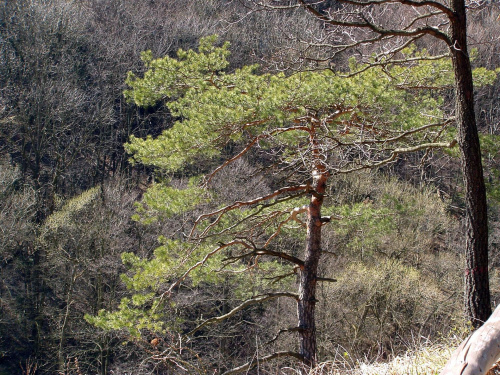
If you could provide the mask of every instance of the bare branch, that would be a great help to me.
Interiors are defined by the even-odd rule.
[[[277,257],[291,262],[297,265],[301,268],[303,268],[304,264],[304,262],[298,258],[295,257],[283,252],[274,251],[266,249],[257,249],[255,252],[256,255],[265,255]]]
[[[421,144],[416,146],[404,148],[398,148],[392,151],[391,156],[381,161],[370,164],[365,164],[360,166],[345,170],[336,169],[334,172],[337,174],[343,174],[350,173],[361,170],[366,169],[376,168],[382,166],[391,162],[395,160],[398,155],[402,154],[411,153],[417,151],[428,149],[441,148],[453,148],[457,143],[456,139],[451,142],[447,143],[429,143]]]
[[[386,29],[369,21],[363,14],[359,14],[363,21],[351,21],[337,20],[323,14],[310,5],[305,2],[305,0],[298,0],[299,4],[316,18],[328,24],[335,26],[339,26],[351,28],[356,28],[367,29],[375,33],[385,37],[390,36],[398,36],[409,37],[427,34],[433,36],[446,42],[448,46],[454,45],[448,35],[437,28],[430,26],[418,27],[412,30],[402,29]],[[356,2],[353,0],[339,0],[346,3],[351,2],[359,6],[365,6],[372,5],[369,3],[389,3],[395,1],[389,0],[371,1],[366,3],[362,2]],[[446,13],[450,18],[453,14]],[[400,3],[407,0],[397,0]]]
[[[453,11],[449,8],[443,4],[436,1],[426,0],[422,1],[408,0],[370,0],[366,1],[346,0],[338,0],[344,3],[354,5],[362,7],[367,7],[372,5],[393,4],[397,4],[397,3],[414,7],[431,7],[437,9],[442,13],[446,14],[449,16],[453,16]]]
[[[220,220],[223,214],[229,211],[240,208],[255,205],[259,203],[273,198],[289,192],[306,191],[310,188],[308,184],[304,184],[302,185],[290,186],[286,187],[276,190],[272,193],[264,196],[258,197],[248,201],[238,201],[231,204],[213,212],[201,215],[197,218],[190,233],[189,238],[191,238],[194,236],[194,232],[198,224],[204,219],[218,215],[217,219],[212,223],[208,227],[204,232],[205,233],[211,228],[215,226]]]
[[[256,296],[245,301],[241,304],[226,314],[208,319],[186,334],[186,336],[190,336],[207,325],[220,322],[233,316],[238,312],[248,307],[249,306],[264,302],[271,299],[282,297],[289,297],[294,299],[298,301],[299,296],[293,293],[285,292],[280,292],[276,293],[270,293],[262,295]]]
[[[299,331],[303,330],[303,328],[297,327],[291,327],[293,328],[284,329],[280,329],[276,335],[272,339],[265,343],[265,345],[267,345],[271,344],[277,340],[282,333],[298,332]]]
[[[291,276],[295,276],[297,273],[296,267],[294,270],[288,273],[272,277],[264,277],[265,280],[269,280],[274,284],[286,278]]]
[[[442,55],[419,57],[414,57],[402,59],[384,59],[383,61],[369,62],[364,64],[363,68],[356,71],[345,74],[339,76],[349,78],[364,72],[374,67],[380,66],[382,67],[387,66],[393,64],[403,64],[411,62],[426,61],[436,61],[445,58],[449,57],[449,54],[442,54]],[[394,50],[385,53],[384,55],[392,55],[400,51],[412,43],[417,39],[413,38],[403,45]],[[435,89],[441,89],[444,87],[438,87]],[[379,54],[378,58],[382,57]]]
[[[281,232],[281,228],[288,222],[292,220],[293,220],[300,224],[302,226],[306,226],[304,225],[306,224],[296,217],[300,213],[306,212],[308,208],[308,206],[306,205],[299,208],[295,208],[290,212],[290,216],[285,220],[279,223],[278,227],[274,233],[270,236],[264,245],[264,247],[267,247],[272,240],[274,238]]]
[[[248,248],[253,247],[253,251],[237,256],[233,256],[223,261],[231,261],[234,259],[240,259],[252,256],[268,255],[269,256],[277,257],[295,264],[301,268],[304,266],[304,261],[298,258],[284,252],[275,251],[263,248],[258,248],[253,243],[245,245]]]
[[[225,372],[221,375],[231,375],[240,373],[248,371],[256,367],[260,363],[267,362],[277,358],[286,357],[292,357],[302,362],[304,361],[304,357],[298,353],[294,352],[276,352],[264,357],[258,358],[258,360],[249,362],[243,365]]]
[[[295,199],[307,193],[307,190],[302,191],[302,192],[284,197],[282,198],[278,198],[273,201],[268,203],[264,203],[259,205],[259,209],[246,216],[239,220],[235,222],[230,226],[223,229],[218,232],[208,233],[208,231],[214,227],[219,221],[221,217],[225,212],[220,214],[216,221],[212,223],[206,228],[202,234],[196,237],[192,236],[191,239],[196,240],[206,239],[212,237],[216,237],[229,232],[244,222],[249,220],[259,215],[265,209],[284,202]]]
[[[315,279],[319,282],[337,282],[337,279],[329,278],[324,278],[318,277]]]
[[[294,208],[290,213],[290,220],[293,220],[297,222],[302,225],[304,225],[304,222],[303,222],[299,219],[297,217],[298,214],[303,213],[307,211],[309,206],[307,205],[303,205],[305,206]]]
[[[416,128],[411,129],[391,138],[381,139],[370,139],[359,142],[346,143],[342,142],[336,138],[330,137],[343,146],[369,145],[370,144],[386,144],[395,142],[403,139],[413,134],[415,134],[431,128],[438,127],[444,127],[454,121],[456,117],[452,117],[443,122],[433,123],[429,124]],[[443,147],[449,147],[447,146],[440,146]]]

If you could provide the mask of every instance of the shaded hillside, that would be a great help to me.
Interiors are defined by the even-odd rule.
[[[200,38],[214,33],[231,42],[230,70],[260,62],[262,73],[301,68],[321,68],[332,64],[341,71],[354,51],[339,55],[332,62],[305,60],[301,37],[310,41],[323,32],[318,24],[297,11],[248,13],[246,1],[159,0],[143,2],[114,0],[48,1],[17,0],[0,3],[0,245],[0,374],[108,373],[177,373],[171,362],[155,356],[162,347],[150,343],[159,333],[145,328],[140,338],[132,338],[126,330],[104,331],[82,319],[85,314],[96,315],[102,309],[115,310],[122,299],[131,295],[119,275],[128,272],[120,257],[126,251],[151,260],[159,236],[184,231],[177,220],[161,219],[148,225],[131,219],[148,186],[167,177],[182,187],[188,177],[212,166],[204,159],[194,168],[167,176],[150,167],[129,164],[123,145],[131,137],[157,136],[176,120],[162,104],[141,109],[123,98],[127,72],[143,73],[140,52],[151,49],[153,56],[175,56],[176,50],[195,48]],[[353,358],[386,358],[405,350],[414,335],[434,338],[461,325],[464,197],[457,154],[437,151],[398,158],[394,163],[367,174],[336,178],[328,192],[330,205],[350,219],[337,223],[325,234],[324,243],[336,256],[319,266],[339,281],[319,288],[318,349],[321,360],[333,359],[341,347]],[[296,324],[293,308],[284,301],[277,307],[258,305],[200,333],[198,341],[189,344],[191,366],[208,371],[223,370],[247,361],[276,335],[283,323]],[[491,281],[494,302],[500,292],[495,268],[499,263],[499,123],[498,82],[477,90],[477,114],[482,136],[484,165],[490,205]],[[246,296],[230,279],[220,282],[191,285],[177,298],[174,319],[188,330],[195,318],[227,312]],[[500,65],[498,7],[493,2],[469,13],[470,45],[478,50],[474,65],[492,68]],[[232,172],[215,181],[216,192],[224,197],[233,197],[243,185],[242,196],[274,189],[280,181],[258,173],[266,156],[256,152],[233,168],[252,178],[237,180]],[[302,238],[284,236],[280,245],[297,253],[302,247]],[[278,350],[294,346],[292,335],[284,334],[269,346]],[[440,49],[425,37],[416,46],[430,50]],[[443,110],[451,114],[452,89],[446,95]],[[163,343],[177,340],[173,332],[162,334]],[[238,152],[228,145],[225,156]],[[336,6],[328,1],[320,11]],[[241,284],[249,290],[260,286]]]

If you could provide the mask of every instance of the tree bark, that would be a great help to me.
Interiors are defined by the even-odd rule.
[[[462,168],[465,191],[466,217],[466,242],[465,299],[465,313],[474,328],[478,328],[491,314],[488,268],[488,230],[486,192],[483,173],[479,140],[475,116],[473,86],[471,66],[467,48],[466,17],[466,10],[464,0],[452,0],[452,7],[454,14],[451,21],[451,28],[453,45],[451,47],[452,58],[455,76],[456,98],[456,112],[458,132],[458,142],[462,155]]]
[[[307,240],[305,254],[305,261],[300,273],[299,298],[298,309],[300,345],[300,349],[299,353],[304,357],[304,363],[309,366],[314,366],[316,363],[316,337],[315,314],[316,295],[317,271],[321,250],[321,207],[323,198],[313,195],[309,204],[307,228]],[[319,182],[320,186],[324,187],[324,182]]]
[[[314,161],[312,177],[313,175],[312,194],[308,209],[307,224],[307,240],[304,261],[304,265],[301,269],[300,276],[298,309],[299,329],[299,338],[300,346],[299,353],[304,359],[304,363],[308,366],[313,367],[317,362],[317,352],[316,335],[315,316],[317,273],[318,266],[321,253],[321,232],[322,228],[321,211],[328,175],[321,161],[321,153],[316,142],[314,129],[311,134],[311,142]]]
[[[495,311],[482,327],[481,327],[465,340],[459,346],[452,355],[445,368],[441,371],[440,375],[454,375],[458,374],[465,375],[478,375],[487,374],[500,356],[500,307],[497,307]]]

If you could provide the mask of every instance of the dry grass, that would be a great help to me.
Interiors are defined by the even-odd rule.
[[[308,373],[308,375],[438,375],[445,365],[451,356],[453,351],[457,348],[465,337],[465,332],[459,333],[446,339],[439,343],[426,343],[415,345],[413,349],[409,349],[405,354],[394,357],[392,360],[384,362],[373,361],[373,362],[353,361],[346,352],[339,350],[333,361],[325,361],[319,365]],[[297,368],[285,368],[275,374],[286,375],[298,375],[303,373]],[[500,360],[490,370],[486,375],[500,375]]]
[[[309,375],[434,375],[438,374],[444,366],[454,350],[459,343],[459,338],[452,339],[446,344],[430,344],[409,351],[403,355],[397,356],[390,361],[386,362],[381,362],[365,363],[361,362],[354,365],[348,359],[342,360],[324,362],[311,371]]]

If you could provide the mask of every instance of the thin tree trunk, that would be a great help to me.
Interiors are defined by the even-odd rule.
[[[453,0],[452,4],[454,13],[454,18],[451,23],[452,27],[452,39],[454,44],[451,48],[453,64],[455,73],[456,95],[456,111],[458,131],[458,141],[462,156],[462,168],[465,190],[466,216],[466,259],[465,282],[465,311],[474,328],[481,326],[491,314],[490,296],[488,270],[488,238],[486,192],[484,181],[479,140],[475,116],[474,106],[473,85],[470,60],[467,49],[466,28],[466,12],[464,0]]]
[[[298,307],[300,354],[303,356],[305,365],[313,367],[317,361],[317,352],[316,335],[315,316],[317,273],[318,266],[321,253],[321,233],[322,227],[321,212],[328,176],[327,172],[322,164],[320,151],[316,142],[314,130],[311,133],[311,142],[314,157],[312,195],[308,209],[307,232],[307,240],[305,254],[304,265],[300,273],[299,298]]]
[[[73,296],[74,286],[76,282],[80,275],[77,275],[76,266],[73,266],[71,273],[71,278],[66,297],[66,303],[64,315],[62,321],[59,342],[58,350],[58,354],[59,372],[64,373],[65,366],[66,362],[66,358],[64,356],[66,343],[66,339],[69,320],[71,310],[71,306],[73,302]]]
[[[300,274],[299,297],[298,309],[300,344],[300,353],[304,358],[305,365],[314,366],[316,362],[316,337],[315,314],[316,295],[317,271],[321,250],[321,210],[322,198],[318,198],[313,196],[309,205],[307,229],[307,241],[304,266]]]

